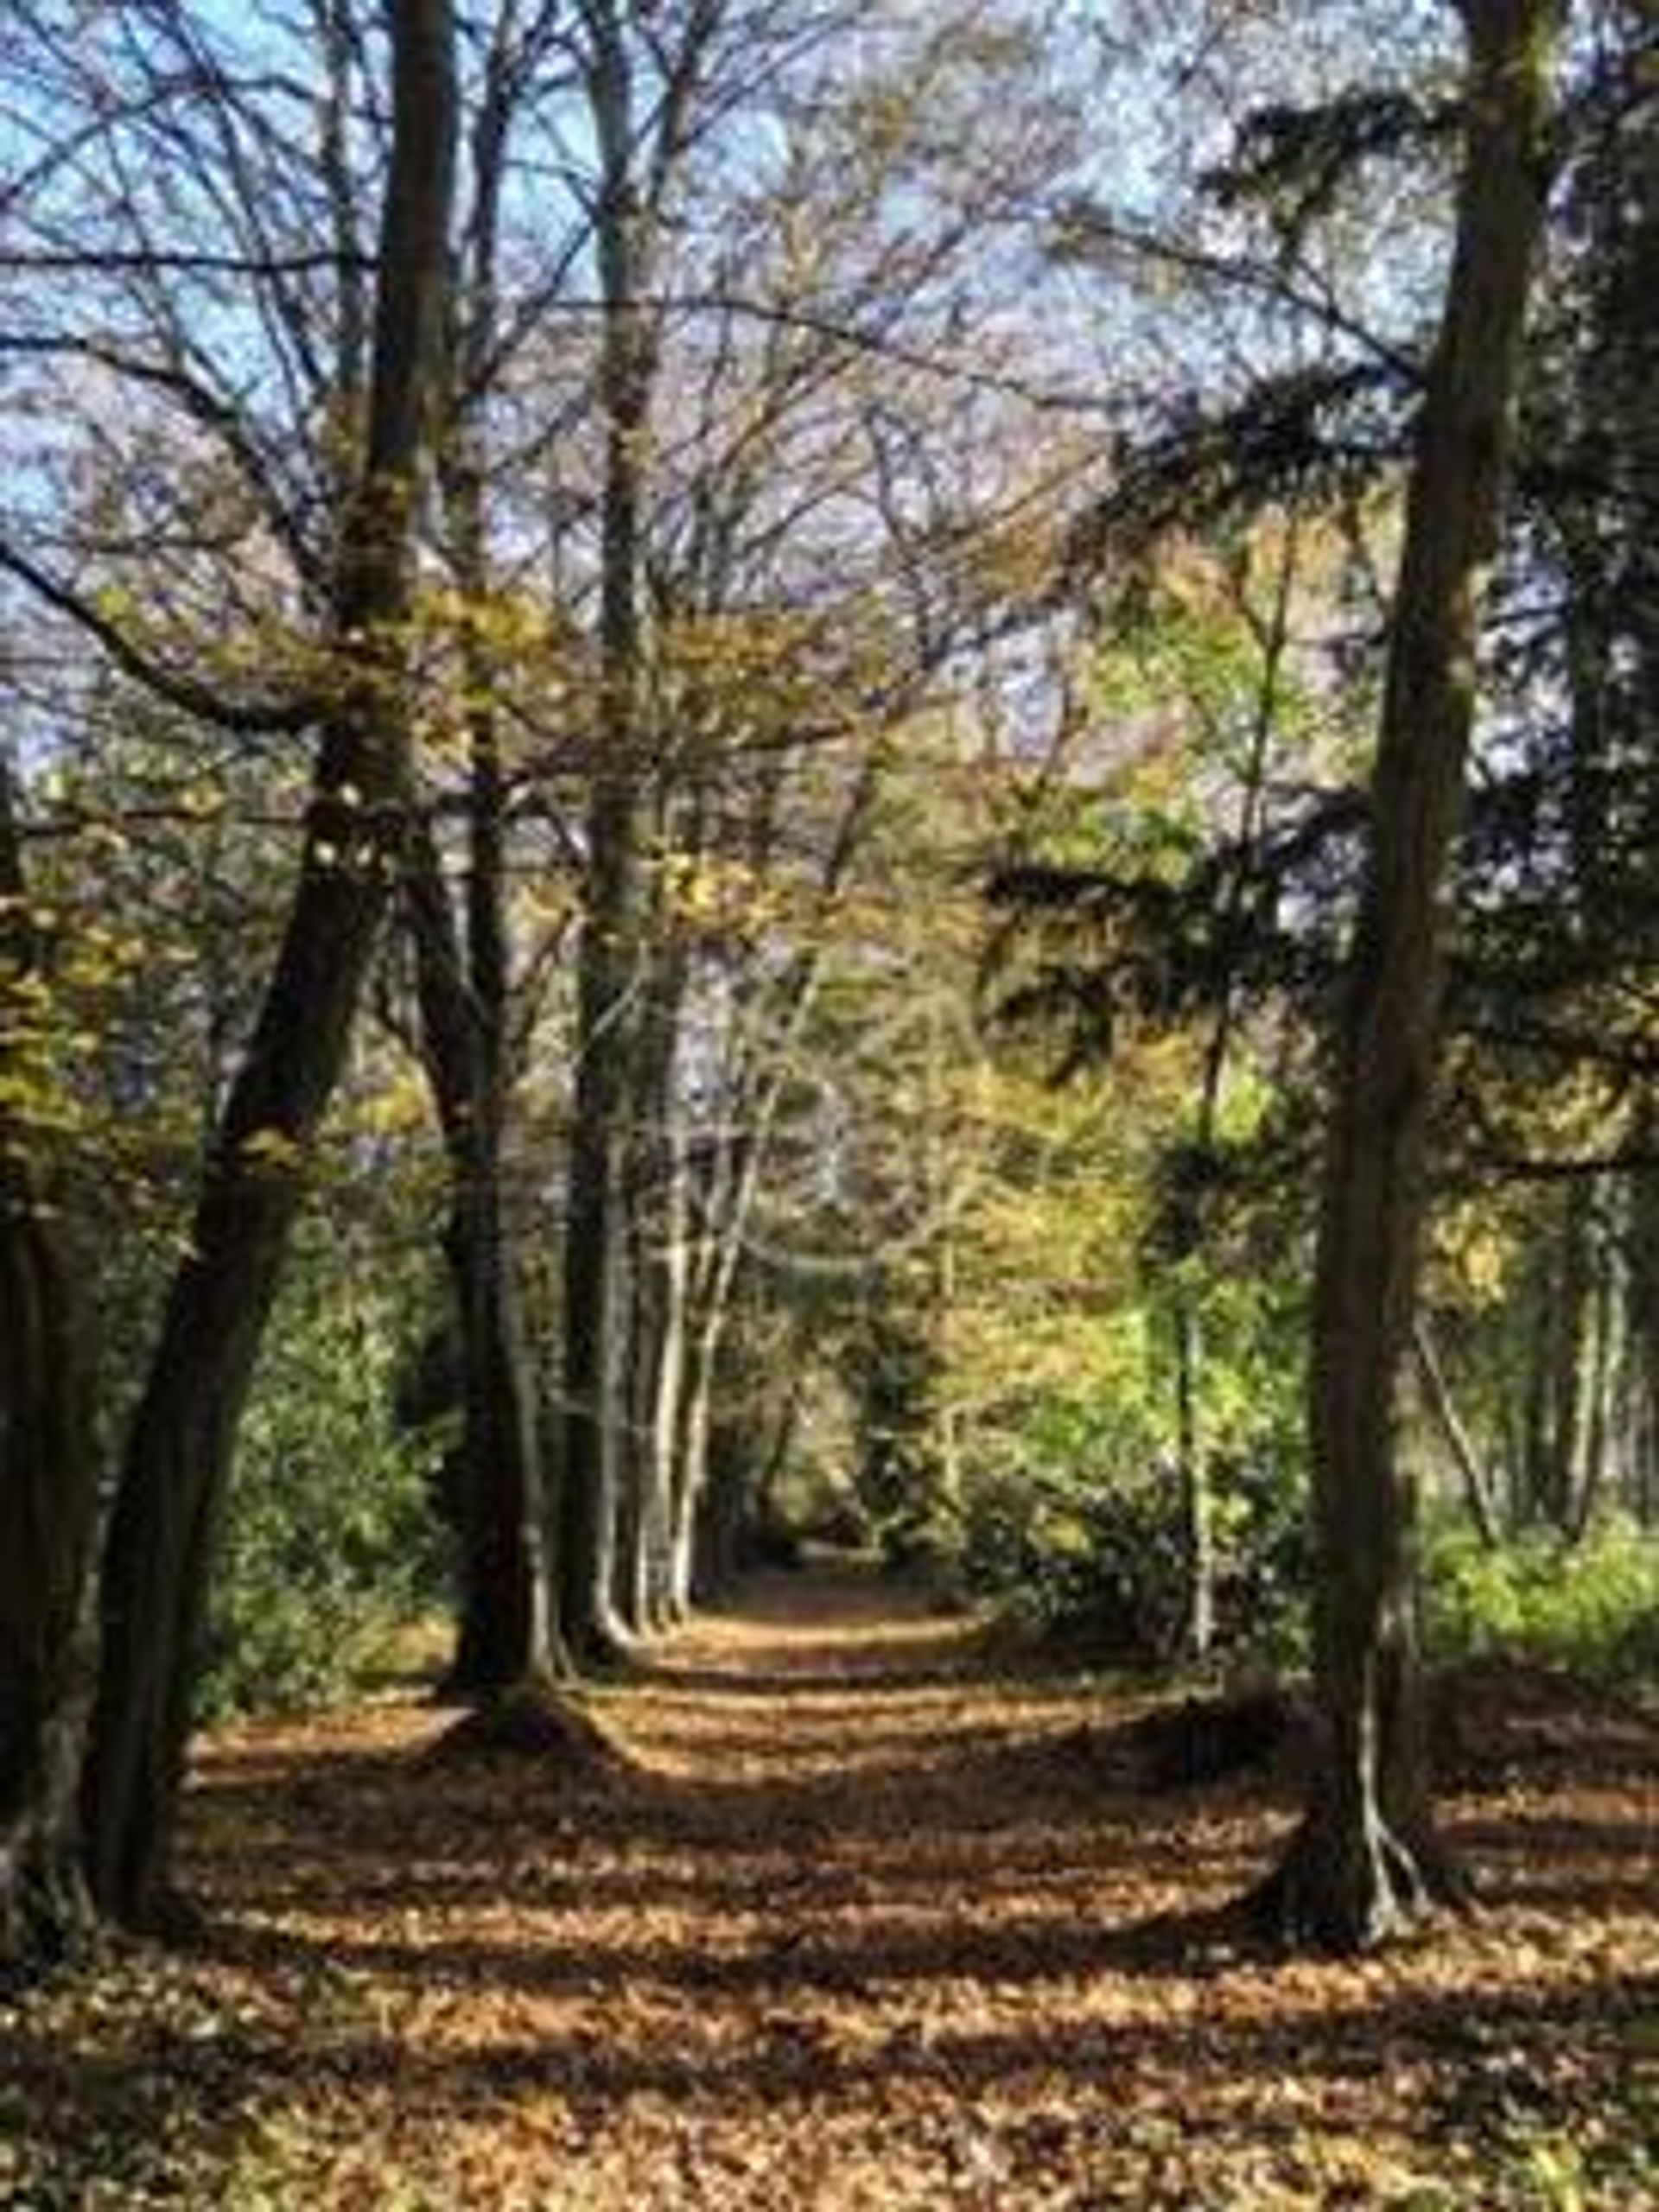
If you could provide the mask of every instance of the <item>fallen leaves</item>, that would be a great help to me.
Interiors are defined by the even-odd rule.
[[[414,1701],[228,1734],[206,1745],[190,1806],[190,1855],[209,1930],[189,1956],[130,1953],[0,2013],[0,2207],[330,2212],[651,2212],[651,2207],[1071,2212],[1117,2206],[1274,2212],[1341,2206],[1635,2212],[1659,2202],[1659,1793],[1637,1718],[1574,1708],[1567,1685],[1484,1683],[1481,1742],[1506,1748],[1465,1773],[1450,1823],[1487,1871],[1487,1910],[1392,1957],[1350,1964],[1263,1958],[1215,1912],[1267,1859],[1289,1808],[1258,1774],[1166,1790],[1100,1745],[1145,1742],[1148,1704],[1080,1682],[995,1674],[967,1629],[868,1584],[781,1578],[756,1588],[743,1616],[688,1630],[651,1676],[593,1699],[610,1756],[430,1759],[443,1719]]]

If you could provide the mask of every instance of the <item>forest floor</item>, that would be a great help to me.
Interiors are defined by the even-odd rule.
[[[187,2205],[223,2212],[636,2212],[699,2208],[1175,2208],[1554,2207],[1560,2212],[1659,2207],[1659,1738],[1639,1716],[1526,1673],[1480,1677],[1446,1799],[1451,1835],[1482,1872],[1484,1909],[1373,1963],[1279,1960],[1250,1947],[1217,1910],[1267,1864],[1291,1812],[1284,1781],[1260,1772],[1198,1787],[1155,1782],[1139,1751],[1150,1697],[1000,1662],[965,1624],[864,1578],[820,1574],[759,1580],[734,1611],[677,1637],[651,1677],[592,1700],[622,1757],[575,1774],[550,1761],[431,1757],[450,1719],[410,1693],[316,1720],[243,1726],[205,1744],[188,1808],[187,1870],[207,1919],[196,1947],[166,1957],[140,1948],[0,2010],[0,2205],[40,2212]]]

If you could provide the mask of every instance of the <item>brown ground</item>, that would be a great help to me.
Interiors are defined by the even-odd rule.
[[[1205,1918],[1262,1866],[1287,1817],[1261,1781],[1154,1791],[1130,1753],[1140,1702],[1065,1681],[998,1674],[968,1627],[846,1575],[761,1581],[734,1618],[704,1623],[674,1643],[659,1678],[594,1701],[628,1759],[575,1781],[552,1764],[427,1758],[446,1718],[411,1700],[220,1737],[205,1751],[189,1822],[189,1866],[211,1916],[201,1948],[170,1961],[142,1954],[0,2014],[0,2204],[39,2211],[172,2204],[227,2212],[651,2211],[655,2209],[1184,2207],[1659,2207],[1659,1770],[1651,1729],[1535,1675],[1478,1678],[1451,1825],[1485,1874],[1486,1910],[1405,1953],[1359,1967],[1265,1959]]]

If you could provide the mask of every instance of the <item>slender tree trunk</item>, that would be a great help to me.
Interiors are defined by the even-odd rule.
[[[1535,1249],[1530,1258],[1526,1296],[1523,1399],[1516,1519],[1526,1525],[1548,1517],[1550,1476],[1550,1379],[1553,1342],[1552,1254],[1546,1249]]]
[[[1500,1541],[1500,1527],[1491,1484],[1473,1440],[1459,1414],[1428,1327],[1420,1318],[1412,1330],[1412,1347],[1426,1400],[1458,1471],[1472,1525],[1484,1548],[1495,1551]]]
[[[624,1338],[624,1176],[641,988],[639,836],[643,633],[640,603],[644,450],[654,364],[651,334],[640,303],[645,210],[634,173],[640,154],[626,37],[614,10],[607,4],[590,10],[589,89],[602,173],[596,242],[605,306],[601,376],[606,421],[601,625],[602,663],[599,742],[586,823],[587,886],[578,954],[577,1062],[570,1142],[564,1284],[566,1430],[562,1479],[560,1567],[564,1627],[577,1662],[613,1657],[625,1643],[613,1604],[617,1503],[628,1401]]]
[[[745,1104],[745,1128],[721,1141],[717,1172],[696,1204],[702,1220],[696,1238],[688,1238],[683,1256],[684,1316],[678,1363],[680,1400],[674,1425],[667,1611],[672,1622],[689,1618],[699,1583],[698,1553],[710,1466],[715,1393],[721,1357],[732,1314],[750,1222],[759,1192],[772,1129],[783,1097],[786,1052],[780,1057],[780,1071],[767,1077]],[[798,1037],[816,991],[817,968],[813,957],[792,978],[785,1027],[785,1044]],[[686,1179],[687,1226],[690,1207],[690,1176]]]
[[[1627,1290],[1629,1306],[1626,1325],[1633,1398],[1633,1434],[1630,1475],[1631,1510],[1647,1524],[1659,1521],[1659,1173],[1646,1167],[1637,1171],[1632,1192]],[[1650,1107],[1643,1116],[1637,1141],[1642,1149],[1649,1151],[1659,1133],[1659,1115]]]
[[[1182,1642],[1185,1656],[1200,1665],[1210,1657],[1216,1634],[1214,1508],[1211,1469],[1199,1432],[1198,1395],[1203,1352],[1197,1286],[1183,1275],[1175,1292],[1177,1455],[1180,1494],[1185,1594]]]
[[[98,1477],[79,1303],[53,1197],[23,1114],[11,1111],[0,1088],[0,1979],[53,1963],[73,1948],[91,1923],[90,1905],[80,1875],[75,1789],[91,1664],[85,1636],[86,1578],[97,1508]],[[6,765],[0,758],[0,1074],[29,1089],[29,1006],[39,980]]]
[[[655,1364],[656,1312],[647,1283],[649,1264],[644,1225],[629,1202],[626,1275],[630,1306],[625,1332],[626,1413],[613,1505],[613,1527],[610,1543],[613,1580],[609,1602],[625,1637],[631,1639],[648,1632],[639,1599],[645,1584],[644,1553],[649,1463],[651,1378]]]
[[[625,1632],[631,1639],[651,1633],[649,1548],[654,1466],[655,1414],[664,1330],[669,1325],[662,1298],[660,1194],[648,1144],[636,1143],[624,1191],[626,1231],[626,1274],[629,1306],[624,1339],[626,1360],[626,1420],[619,1452],[613,1508],[612,1605]]]
[[[686,1291],[687,1318],[681,1372],[682,1397],[674,1458],[668,1605],[671,1619],[680,1622],[689,1618],[705,1579],[699,1554],[707,1525],[707,1497],[713,1464],[715,1394],[721,1357],[732,1319],[748,1224],[760,1184],[767,1128],[777,1101],[770,1085],[756,1128],[738,1141],[723,1209],[705,1228],[697,1267]]]
[[[423,465],[447,276],[455,111],[453,19],[448,0],[398,0],[392,9],[394,108],[391,160],[382,216],[370,408],[362,489],[344,527],[337,606],[341,699],[321,747],[298,886],[266,996],[207,1160],[188,1257],[171,1286],[157,1348],[128,1436],[103,1569],[101,1670],[84,1794],[89,1873],[100,1907],[131,1926],[160,1926],[168,1918],[171,1850],[201,1636],[238,1427],[303,1190],[305,1163],[344,1060],[351,1024],[396,880],[409,796],[408,722],[400,631],[410,607],[414,514]]]
[[[1545,1475],[1548,1516],[1557,1530],[1567,1534],[1572,1526],[1581,1446],[1586,1315],[1590,1286],[1587,1228],[1578,1193],[1570,1188],[1563,1192],[1555,1272],[1548,1312],[1548,1351],[1549,1458]]]
[[[1256,1902],[1287,1935],[1344,1951],[1385,1940],[1453,1884],[1431,1834],[1414,1636],[1414,1496],[1395,1452],[1395,1388],[1412,1323],[1426,1142],[1435,1070],[1445,899],[1473,714],[1480,588],[1497,545],[1531,262],[1541,223],[1555,0],[1464,0],[1470,48],[1465,158],[1445,317],[1432,365],[1410,486],[1372,795],[1370,856],[1352,949],[1321,1190],[1310,1396],[1315,1544],[1314,1681],[1321,1735],[1301,1830]]]
[[[1619,1311],[1618,1237],[1609,1215],[1617,1204],[1617,1192],[1599,1177],[1587,1195],[1586,1257],[1589,1282],[1582,1302],[1584,1319],[1582,1364],[1578,1385],[1582,1410],[1572,1460],[1573,1481],[1565,1529],[1570,1544],[1582,1542],[1595,1516],[1604,1492],[1616,1427],[1614,1397],[1619,1370],[1617,1331]]]
[[[674,1623],[690,1618],[699,1582],[698,1544],[710,1462],[715,1369],[722,1325],[709,1328],[706,1324],[691,1337],[685,1370],[684,1394],[676,1458],[667,1595],[667,1616]]]
[[[628,1404],[624,1284],[629,1118],[640,1084],[642,778],[647,760],[642,596],[648,441],[659,349],[653,311],[645,297],[668,201],[688,149],[711,46],[726,16],[725,0],[699,0],[649,41],[658,81],[649,118],[635,84],[635,13],[611,0],[584,0],[585,70],[601,173],[594,237],[603,309],[600,387],[606,421],[600,620],[602,669],[599,741],[587,818],[587,889],[578,957],[577,1063],[569,1161],[565,1276],[565,1451],[562,1478],[560,1573],[569,1643],[577,1660],[610,1656],[627,1643],[613,1605],[618,1484],[626,1471],[623,1446]]]
[[[677,1353],[677,1391],[664,1432],[670,1453],[666,1583],[661,1602],[664,1625],[685,1619],[691,1611],[697,1579],[696,1551],[702,1502],[707,1482],[716,1373],[770,1146],[787,1092],[791,1055],[812,1014],[823,974],[823,950],[815,944],[797,956],[783,979],[777,1003],[777,1047],[769,1070],[744,1069],[738,1054],[727,1111],[733,1127],[716,1141],[709,1171],[694,1192],[689,1157],[683,1146],[677,1159],[685,1239],[678,1252],[683,1316]],[[828,915],[858,854],[880,780],[881,748],[872,747],[860,765],[818,886],[820,913]]]
[[[662,1212],[662,1245],[656,1258],[657,1312],[648,1481],[643,1505],[639,1605],[645,1624],[656,1630],[669,1624],[673,1611],[677,1480],[687,1374],[690,1265],[690,1173],[687,1130],[671,1086],[664,1094],[665,1186]]]
[[[577,1029],[579,1058],[570,1141],[564,1277],[565,1452],[561,1479],[559,1561],[562,1623],[578,1664],[614,1658],[625,1643],[613,1605],[618,1490],[629,1407],[624,1329],[623,1171],[629,1041],[633,1010],[632,913],[637,859],[632,791],[625,775],[602,771],[589,817],[589,892],[579,959]]]
[[[677,1100],[678,1028],[685,982],[685,961],[668,917],[663,916],[642,1011],[637,1074],[638,1126],[634,1128],[626,1191],[632,1310],[629,1332],[628,1421],[617,1508],[616,1607],[631,1634],[647,1635],[657,1626],[657,1601],[665,1572],[668,1484],[671,1484],[673,1419],[683,1361],[686,1245],[684,1133]]]
[[[1291,613],[1301,537],[1294,514],[1286,525],[1269,609],[1261,617],[1253,613],[1247,575],[1240,577],[1240,599],[1261,645],[1262,664],[1236,828],[1237,864],[1230,873],[1217,921],[1217,938],[1229,965],[1223,975],[1215,1021],[1205,1049],[1194,1133],[1194,1163],[1199,1176],[1208,1175],[1217,1150],[1224,1083],[1236,1021],[1239,989],[1230,963],[1250,889],[1253,856],[1266,797],[1269,755],[1278,721],[1285,661],[1291,640]],[[1185,1576],[1183,1637],[1185,1656],[1201,1664],[1210,1657],[1217,1631],[1216,1488],[1203,1422],[1204,1340],[1202,1287],[1197,1270],[1205,1230],[1201,1183],[1183,1192],[1172,1274],[1174,1305],[1177,1459]]]

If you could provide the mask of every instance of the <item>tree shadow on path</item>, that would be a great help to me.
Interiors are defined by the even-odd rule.
[[[809,2173],[824,2141],[879,2166],[894,2109],[907,2114],[918,2202],[952,2198],[969,2121],[1005,2162],[984,2202],[1048,2202],[1033,2164],[1131,2159],[1148,2113],[1193,2158],[1258,2152],[1294,2127],[1472,2144],[1491,2117],[1488,2085],[1530,2052],[1537,2110],[1567,2126],[1584,2082],[1633,2079],[1659,1990],[1659,1802],[1624,1770],[1522,1787],[1508,1767],[1452,1802],[1452,1823],[1493,1870],[1490,1911],[1377,1967],[1271,1961],[1244,1939],[1229,1904],[1267,1858],[1292,1808],[1269,1775],[1177,1790],[1151,1786],[1141,1753],[1153,1696],[1008,1664],[971,1622],[939,1619],[918,1596],[823,1576],[763,1581],[739,1611],[676,1637],[646,1676],[592,1700],[627,1757],[604,1777],[509,1757],[438,1764],[426,1756],[443,1719],[413,1701],[227,1736],[207,1747],[189,1807],[189,1857],[210,1916],[201,1950],[168,1969],[188,1984],[182,2020],[124,1999],[77,2048],[26,2021],[0,2043],[0,2082],[28,2107],[36,2139],[67,2171],[90,2137],[164,2145],[181,2110],[227,2171],[280,2108],[308,2143],[309,2202],[375,2204],[362,2179],[329,2196],[328,2161],[379,2129],[429,2177],[485,2124],[534,2171],[552,2128],[583,2205],[647,2205],[686,2158],[729,2159],[763,2138],[787,2151],[782,2176],[742,2202],[830,2204]],[[474,2201],[454,2179],[429,2183],[439,2202]]]

